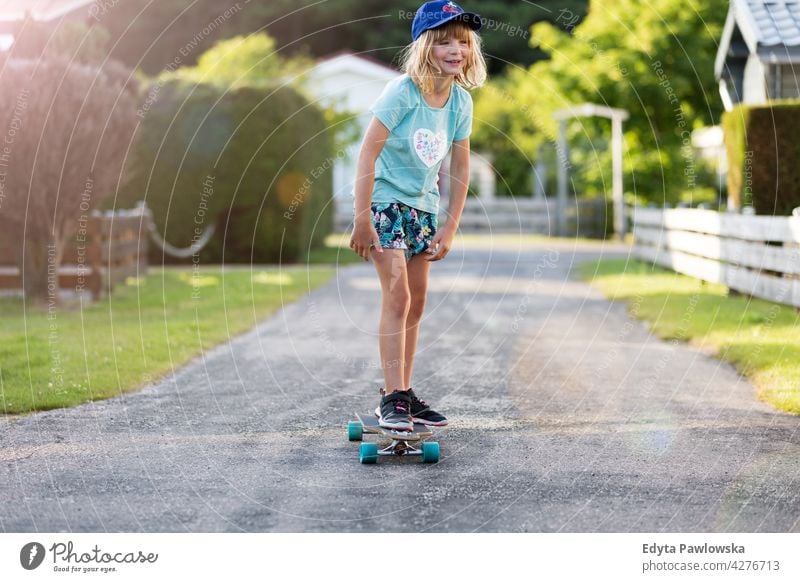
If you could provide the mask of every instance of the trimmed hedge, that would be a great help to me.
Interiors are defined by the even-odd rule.
[[[310,249],[321,247],[333,224],[332,189],[332,141],[322,112],[291,87],[242,87],[231,90],[174,78],[167,81],[154,81],[143,95],[140,116],[143,120],[131,167],[132,178],[115,204],[126,208],[143,199],[152,210],[158,230],[168,242],[178,247],[189,247],[212,221],[216,226],[215,235],[198,257],[202,262],[291,262],[303,259]],[[154,249],[154,262],[162,262],[161,249]],[[180,263],[166,255],[163,260]]]
[[[800,101],[777,101],[765,106],[755,106],[739,105],[723,115],[722,122],[729,168],[727,178],[729,207],[738,208],[752,204],[757,214],[782,216],[791,215],[792,210],[800,205],[800,105]]]

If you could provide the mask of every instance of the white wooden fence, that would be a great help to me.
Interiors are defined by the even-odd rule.
[[[723,284],[735,291],[779,303],[800,307],[800,217],[779,217],[744,215],[695,209],[654,209],[635,207],[632,214],[636,257],[706,281]]]
[[[554,198],[544,199],[516,198],[497,198],[486,201],[476,198],[468,198],[459,225],[461,231],[467,233],[516,233],[604,238],[612,225],[611,204],[604,199],[571,199],[565,208],[565,221],[560,225],[558,214],[558,201]],[[440,224],[445,224],[447,219],[445,210],[440,210],[439,218]],[[565,229],[563,233],[559,233],[560,226]]]

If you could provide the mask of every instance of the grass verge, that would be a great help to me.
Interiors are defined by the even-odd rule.
[[[328,235],[325,240],[325,247],[310,251],[305,261],[310,264],[333,264],[342,265],[351,264],[364,261],[353,251],[349,247],[350,234],[341,234],[336,234]]]
[[[760,398],[778,409],[800,415],[800,315],[794,308],[743,296],[728,296],[726,287],[706,283],[640,262],[613,259],[582,264],[579,273],[611,299],[627,301],[630,314],[648,322],[652,331],[661,338],[683,340],[732,364],[757,387]]]
[[[151,268],[147,277],[135,279],[117,287],[112,295],[99,302],[54,309],[26,306],[21,298],[0,298],[0,412],[10,414],[72,406],[83,402],[116,396],[151,382],[174,370],[202,352],[247,330],[280,308],[327,281],[334,273],[334,266],[287,266],[203,267],[194,272],[189,268]]]

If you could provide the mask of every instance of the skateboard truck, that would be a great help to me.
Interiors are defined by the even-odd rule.
[[[373,464],[377,462],[379,456],[421,456],[424,463],[438,463],[440,456],[439,446],[437,442],[423,442],[423,439],[433,435],[432,430],[426,425],[415,423],[413,431],[398,431],[381,427],[376,417],[369,415],[363,417],[356,413],[357,421],[349,421],[348,426],[348,440],[353,441],[363,441],[363,434],[373,434],[389,438],[391,442],[380,449],[378,444],[362,442],[359,451],[360,463],[365,464]],[[420,444],[415,446],[410,443]]]

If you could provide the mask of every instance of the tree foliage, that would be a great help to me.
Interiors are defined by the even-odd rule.
[[[149,92],[153,99],[143,117],[140,139],[132,153],[130,171],[132,178],[117,202],[126,208],[143,199],[150,208],[158,230],[169,243],[179,247],[189,247],[209,225],[217,226],[214,236],[197,258],[205,262],[272,262],[298,260],[311,246],[318,246],[331,229],[331,139],[321,111],[290,87],[259,87],[243,86],[230,89],[217,85],[192,82],[177,75],[153,83]]]
[[[288,83],[295,83],[314,64],[310,58],[299,56],[287,58],[278,51],[275,40],[264,32],[245,36],[238,36],[218,42],[200,56],[195,66],[179,69],[180,75],[186,79],[229,87],[274,85],[283,79]]]
[[[271,0],[267,2],[221,3],[216,0],[127,0],[95,15],[117,42],[113,55],[153,76],[178,58],[181,65],[194,65],[201,54],[219,40],[263,31],[276,39],[280,52],[285,55],[303,54],[307,50],[317,58],[344,49],[376,57],[388,64],[393,62],[399,50],[410,42],[410,32],[413,15],[422,2],[418,0],[401,0],[390,2],[383,0]],[[585,15],[587,0],[540,0],[533,2],[514,0],[467,0],[461,4],[465,9],[478,12],[487,20],[483,35],[491,71],[496,73],[504,69],[507,63],[529,64],[544,57],[544,53],[528,46],[530,25],[542,21],[557,22],[565,10],[580,16]]]
[[[708,178],[707,170],[693,159],[690,138],[691,129],[717,123],[722,108],[713,73],[714,56],[727,8],[727,0],[692,1],[671,0],[592,0],[587,18],[563,31],[545,22],[533,26],[531,42],[551,56],[529,67],[510,67],[505,77],[493,81],[481,94],[476,107],[476,143],[481,146],[523,151],[533,159],[540,145],[555,140],[557,128],[552,112],[586,102],[626,109],[631,116],[625,123],[625,149],[626,191],[647,200],[676,201],[682,192],[698,190]],[[578,193],[610,192],[610,123],[606,119],[580,118],[570,124],[571,160]],[[500,138],[495,127],[502,128],[508,137]]]
[[[162,73],[159,79],[179,78],[190,82],[211,84],[224,89],[234,89],[242,87],[273,88],[279,85],[288,85],[299,92],[309,101],[316,104],[316,97],[308,79],[308,73],[313,67],[313,59],[304,55],[287,57],[278,51],[276,41],[264,32],[245,36],[238,36],[218,42],[200,56],[196,65],[191,67],[185,66],[174,71]],[[334,147],[338,152],[358,140],[360,128],[353,113],[333,107],[320,106],[334,139]]]
[[[108,31],[100,27],[88,27],[85,23],[72,20],[59,21],[55,26],[49,23],[37,21],[27,16],[17,24],[14,31],[14,42],[9,52],[10,58],[33,59],[52,57],[65,57],[81,63],[101,63],[106,57],[109,38]]]
[[[203,261],[294,261],[329,232],[331,186],[330,159],[335,131],[322,111],[302,91],[302,74],[311,67],[308,58],[286,57],[275,50],[276,42],[264,32],[220,41],[198,58],[197,64],[163,72],[149,83],[142,127],[142,139],[133,152],[131,170],[133,177],[120,202],[129,206],[143,198],[153,211],[157,228],[171,244],[186,248],[196,239],[197,217],[202,213],[202,227],[215,224],[217,233],[200,255]],[[308,222],[320,219],[317,225]]]
[[[11,233],[19,244],[16,250],[26,295],[44,299],[48,297],[48,268],[57,269],[61,261],[64,242],[77,231],[78,222],[115,190],[122,180],[122,164],[136,128],[137,87],[130,70],[110,60],[100,68],[49,55],[36,60],[8,58],[0,74],[0,122],[5,138],[0,154],[3,160],[2,197],[0,208],[0,227]]]

